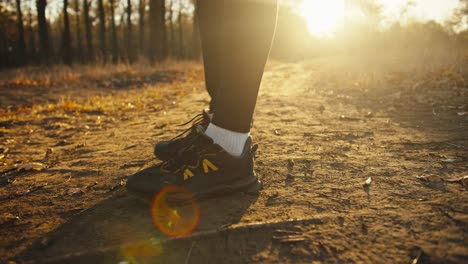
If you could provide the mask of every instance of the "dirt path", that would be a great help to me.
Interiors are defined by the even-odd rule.
[[[35,107],[42,110],[33,114],[22,108],[3,113],[0,135],[3,150],[8,148],[0,180],[0,261],[50,260],[61,264],[64,260],[79,263],[91,260],[112,263],[123,260],[153,263],[157,260],[174,263],[240,263],[244,262],[309,263],[315,261],[327,263],[409,263],[415,258],[436,263],[460,263],[468,260],[468,191],[457,179],[468,175],[468,130],[466,68],[451,68],[451,72],[407,68],[403,71],[382,68],[355,67],[312,62],[299,64],[271,64],[266,72],[256,112],[252,134],[260,147],[257,158],[257,171],[264,183],[264,190],[257,196],[238,194],[214,200],[200,201],[201,220],[195,232],[187,238],[170,239],[158,232],[152,222],[149,208],[127,197],[123,185],[127,176],[156,162],[152,156],[152,144],[179,131],[174,125],[186,121],[206,105],[207,97],[203,93],[200,66],[187,66],[167,79],[129,90],[121,89],[113,91],[110,104],[104,96],[92,103],[57,102],[53,111],[44,111],[47,104],[39,102]],[[42,161],[48,168],[37,172],[6,171],[21,161]],[[73,92],[76,99],[90,99],[91,88],[84,94]],[[373,182],[367,187],[362,186],[370,176]],[[60,90],[66,95],[73,87]],[[9,96],[8,103],[15,102],[14,96]]]

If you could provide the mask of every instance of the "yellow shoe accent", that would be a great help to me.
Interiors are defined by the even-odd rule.
[[[188,180],[186,179],[193,177],[194,175],[189,169],[185,169],[183,174],[184,178],[184,180]]]
[[[203,161],[203,167],[204,173],[208,173],[209,169],[211,169],[212,171],[216,171],[218,170],[218,166],[217,168],[213,163],[212,164],[209,160],[205,159]]]

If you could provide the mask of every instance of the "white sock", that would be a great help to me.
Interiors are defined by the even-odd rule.
[[[205,132],[206,135],[213,139],[214,143],[220,145],[225,151],[234,156],[240,156],[244,150],[244,146],[246,141],[250,135],[250,133],[241,133],[233,131],[228,130],[217,126],[212,123],[210,123],[207,128]]]

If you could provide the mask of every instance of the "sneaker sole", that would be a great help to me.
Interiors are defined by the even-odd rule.
[[[202,200],[221,196],[228,195],[235,193],[243,193],[251,195],[257,194],[263,187],[262,183],[255,174],[246,180],[241,180],[237,181],[227,184],[219,185],[215,187],[205,190],[201,192],[194,192],[192,196],[183,195],[179,195],[175,194],[170,196],[170,202],[181,203],[187,202],[194,198],[198,200]],[[151,203],[153,199],[155,194],[151,194],[138,192],[133,192],[129,190],[128,191],[129,196],[143,201],[147,203]]]

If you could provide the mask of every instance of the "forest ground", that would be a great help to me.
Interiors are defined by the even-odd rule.
[[[467,192],[468,158],[468,69],[465,58],[461,63],[424,61],[402,63],[398,60],[363,61],[328,58],[298,63],[270,62],[267,66],[258,101],[252,134],[258,146],[256,169],[265,186],[258,196],[236,194],[216,199],[199,201],[200,222],[192,234],[182,238],[169,238],[159,232],[152,221],[149,207],[127,196],[124,185],[128,176],[157,162],[151,153],[154,142],[171,137],[185,128],[175,126],[188,120],[207,106],[208,98],[204,91],[202,66],[190,63],[169,63],[158,67],[133,66],[32,68],[4,71],[0,75],[0,262],[111,263],[152,263],[159,261],[166,263],[396,263],[428,263],[460,263],[468,261],[468,196]],[[373,180],[368,186],[364,184],[369,177]]]

